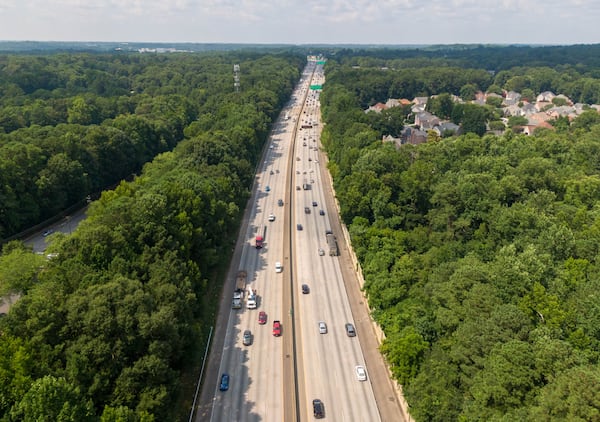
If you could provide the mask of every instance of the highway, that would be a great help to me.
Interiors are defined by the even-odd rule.
[[[258,309],[246,309],[246,302],[241,310],[230,309],[232,290],[225,290],[216,330],[226,330],[216,334],[207,369],[207,375],[196,417],[197,421],[227,422],[236,421],[305,421],[314,419],[312,401],[317,398],[323,402],[325,419],[336,421],[377,421],[381,420],[366,360],[361,349],[361,331],[354,337],[348,336],[345,326],[348,322],[356,326],[345,285],[339,256],[330,256],[325,233],[330,229],[341,241],[341,236],[330,219],[333,201],[326,170],[319,147],[320,119],[318,91],[309,90],[309,85],[323,83],[322,67],[309,62],[290,102],[275,125],[261,164],[257,171],[251,206],[247,211],[247,224],[243,224],[227,286],[233,286],[232,274],[240,270],[247,270],[247,287],[258,292]],[[354,368],[358,365],[366,367],[367,381],[359,381]],[[250,329],[253,336],[251,345],[242,345],[242,333]],[[274,319],[282,323],[281,337],[272,335]],[[223,373],[229,374],[228,390],[221,391],[220,380]],[[255,247],[256,234],[266,234],[262,249]],[[258,323],[259,311],[267,312],[267,322],[263,326]],[[319,332],[319,322],[326,322],[327,333]],[[283,272],[275,272],[275,262],[282,263]],[[301,291],[301,284],[308,284],[308,294]]]

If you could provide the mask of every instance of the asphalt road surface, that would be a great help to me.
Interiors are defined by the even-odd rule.
[[[343,241],[330,183],[320,149],[320,115],[318,93],[310,90],[308,85],[323,83],[322,68],[309,63],[290,103],[281,114],[290,116],[277,121],[256,177],[254,192],[234,255],[223,297],[196,417],[196,421],[298,421],[313,420],[312,399],[319,399],[324,403],[325,419],[335,421],[403,421],[395,392],[386,372],[352,269],[348,268],[347,249]],[[230,309],[235,275],[240,269],[247,272],[247,286],[258,293],[258,309],[239,309]],[[330,256],[325,234],[330,228],[338,239],[343,256]],[[359,382],[354,368],[358,365],[365,367],[368,379]],[[252,345],[242,345],[242,335],[245,330],[252,331]],[[221,392],[220,381],[223,373],[230,375],[228,389]],[[352,323],[357,329],[357,337],[348,337],[345,323]],[[281,322],[281,336],[275,337],[272,332],[274,319]],[[255,249],[256,234],[265,234],[264,247]],[[257,320],[260,310],[267,313],[267,323],[261,326]],[[282,263],[283,272],[275,272],[275,262]],[[320,332],[319,322],[326,323],[327,333]],[[309,293],[302,293],[301,284],[309,285]],[[355,296],[349,301],[349,293]]]

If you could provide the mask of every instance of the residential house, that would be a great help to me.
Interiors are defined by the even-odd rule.
[[[401,135],[401,145],[409,144],[416,145],[427,142],[427,134],[426,132],[414,127],[407,126],[402,129]]]
[[[545,91],[541,93],[536,97],[536,103],[545,102],[551,103],[553,98],[556,96],[553,92],[549,91]]]
[[[366,113],[370,111],[373,111],[379,113],[384,110],[388,108],[386,105],[380,102],[379,102],[374,105],[370,106],[365,112]]]
[[[433,129],[438,135],[442,137],[451,134],[450,136],[455,135],[460,135],[462,132],[462,128],[459,126],[451,122],[441,122],[440,124],[435,126]]]
[[[530,124],[522,126],[517,126],[513,128],[516,132],[521,133],[528,135],[532,135],[538,128],[545,128],[549,129],[554,130],[554,128],[550,123],[546,122],[541,122],[538,124]]]
[[[428,97],[415,97],[412,102],[413,103],[413,107],[411,109],[413,113],[417,113],[425,111],[426,105],[427,105]]]
[[[503,105],[508,106],[517,105],[521,99],[521,94],[514,91],[507,91],[504,96]]]
[[[415,113],[415,126],[419,127],[423,131],[434,129],[433,128],[441,123],[440,119],[436,116],[426,111]]]
[[[389,98],[386,102],[385,104],[387,108],[389,108],[396,107],[401,105],[401,103],[399,99],[395,99]]]
[[[522,116],[525,114],[522,108],[520,107],[516,104],[513,104],[506,107],[505,107],[503,111],[505,116]]]
[[[556,119],[559,117],[567,117],[571,120],[578,116],[573,106],[558,106],[550,109],[545,112],[554,119]]]
[[[523,116],[527,116],[538,112],[536,106],[528,102],[526,102],[521,106],[522,114]]]
[[[542,123],[550,120],[554,120],[554,118],[549,115],[545,112],[538,112],[536,113],[530,114],[526,116],[530,125],[538,125]]]

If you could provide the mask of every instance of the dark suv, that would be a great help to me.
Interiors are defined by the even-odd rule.
[[[321,400],[317,399],[313,399],[313,413],[315,418],[323,418],[324,416],[324,406]]]

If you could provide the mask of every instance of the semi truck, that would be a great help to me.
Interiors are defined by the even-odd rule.
[[[326,236],[327,242],[329,249],[329,255],[332,256],[338,256],[339,254],[339,250],[336,238],[333,234],[329,233]]]
[[[239,270],[236,279],[235,289],[233,294],[232,307],[234,309],[242,309],[242,304],[244,292],[246,286],[246,282],[247,272],[243,270]]]

